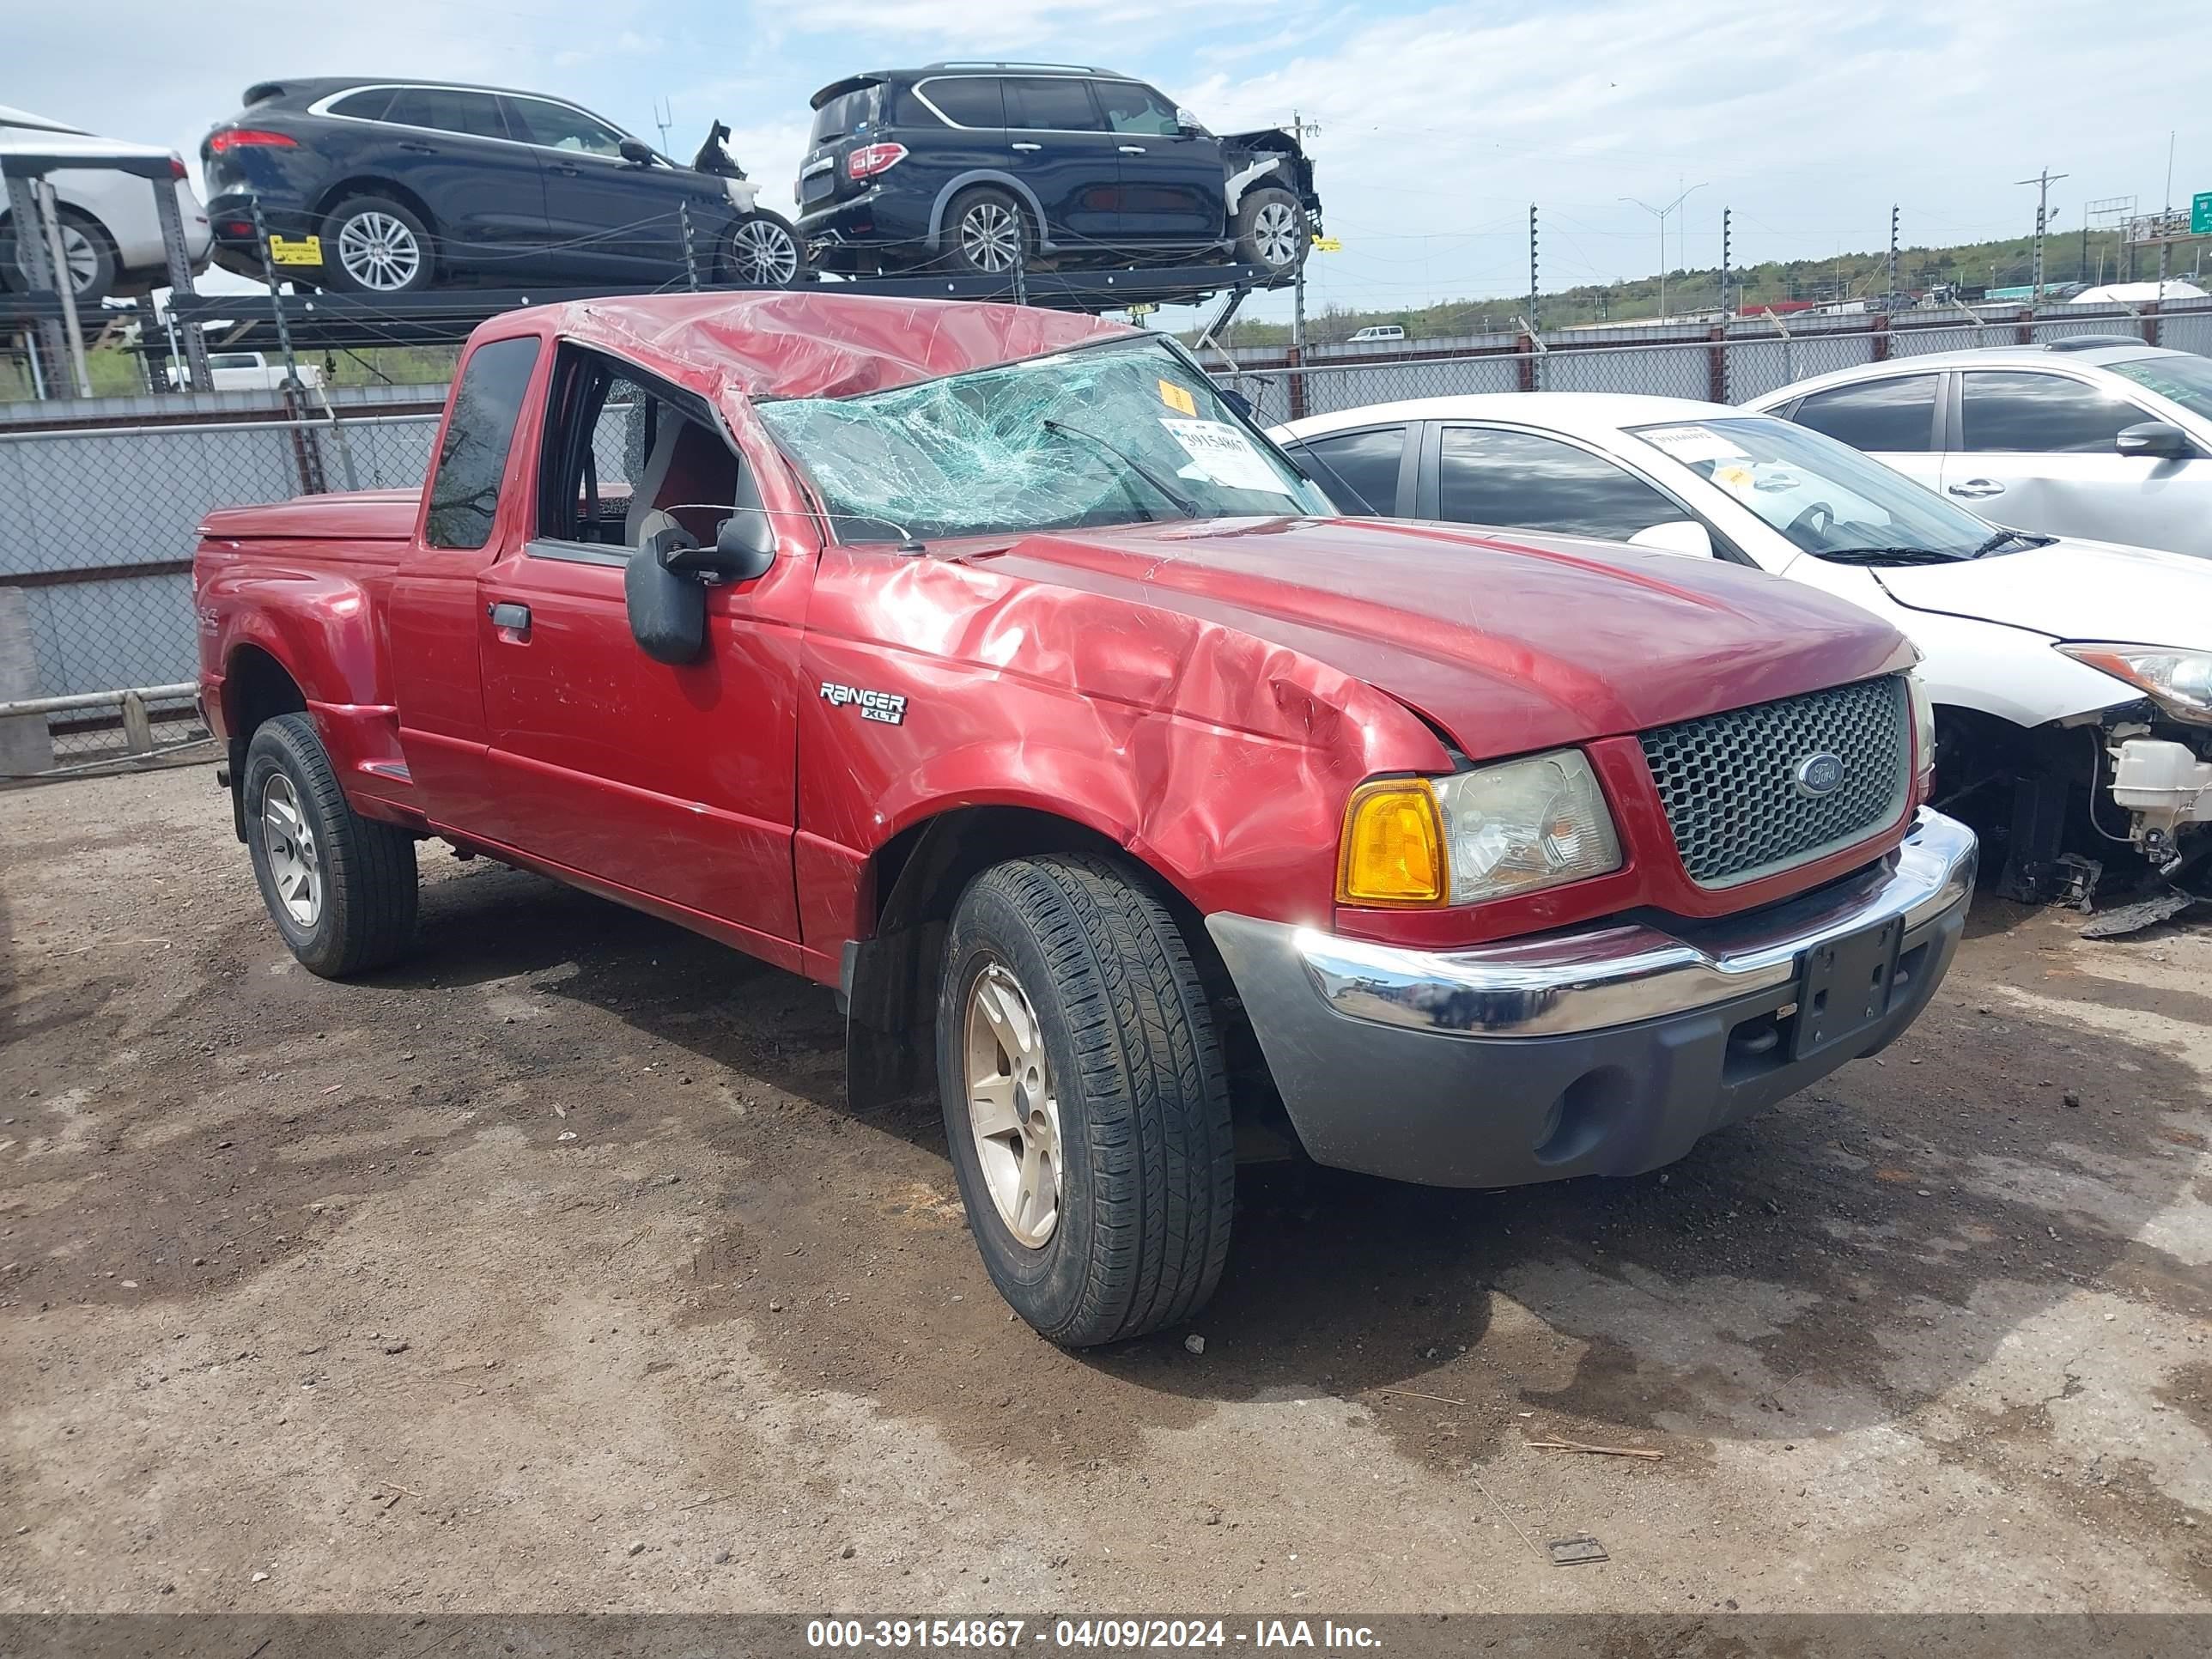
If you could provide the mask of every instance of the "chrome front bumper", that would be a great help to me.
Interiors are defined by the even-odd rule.
[[[1893,1041],[1918,1017],[1946,974],[1961,934],[1976,872],[1976,841],[1956,821],[1924,810],[1898,850],[1858,875],[1753,912],[1707,922],[1618,923],[1448,951],[1404,951],[1224,912],[1206,918],[1291,1121],[1316,1162],[1430,1184],[1486,1187],[1650,1170],[1681,1156],[1701,1136],[1773,1103]],[[1839,961],[1856,972],[1870,960],[1887,964],[1874,985],[1832,1000]]]
[[[1663,930],[1645,925],[1615,925],[1443,952],[1401,950],[1298,928],[1292,944],[1316,993],[1340,1015],[1428,1031],[1498,1037],[1570,1035],[1685,1012],[1792,981],[1807,950],[1903,917],[1908,933],[1963,900],[1972,890],[1977,862],[1977,839],[1959,822],[1923,808],[1896,855],[1855,880],[1741,916]]]

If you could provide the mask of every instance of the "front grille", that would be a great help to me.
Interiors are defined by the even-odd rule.
[[[1904,677],[1894,675],[1697,719],[1644,732],[1640,740],[1684,865],[1692,880],[1708,888],[1733,886],[1811,860],[1862,839],[1903,813],[1911,765],[1908,693]],[[1801,780],[1801,766],[1824,753],[1841,761],[1842,781],[1828,794],[1810,794]]]

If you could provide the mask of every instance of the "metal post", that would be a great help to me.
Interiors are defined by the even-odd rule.
[[[1538,218],[1537,204],[1531,204],[1528,215],[1529,283],[1529,323],[1532,330],[1541,326],[1539,303]]]
[[[1887,269],[1887,295],[1897,293],[1900,209],[1893,204],[1890,222],[1890,234]]]
[[[1731,314],[1729,301],[1730,276],[1732,269],[1732,221],[1731,210],[1724,207],[1723,216],[1721,289],[1720,302],[1724,319]]]
[[[31,292],[56,292],[46,240],[36,233],[41,219],[33,179],[8,172],[4,156],[0,156],[0,176],[4,176],[11,219],[17,227],[28,228],[31,233],[16,236],[17,254]],[[31,354],[33,376],[39,397],[71,398],[76,394],[65,372],[66,343],[59,318],[42,318],[34,326]]]
[[[689,211],[688,198],[679,196],[679,216],[682,234],[684,261],[688,286],[691,292],[699,292],[700,284],[695,252],[691,217]]]
[[[273,319],[289,383],[296,386],[301,383],[288,323],[270,250],[269,238],[257,194],[247,198],[255,233],[260,262],[270,302]]]
[[[173,180],[154,180],[152,185],[161,229],[172,306],[178,295],[193,296],[195,289]],[[179,376],[195,390],[211,390],[212,382],[204,332],[196,324],[185,330],[185,347],[190,374]],[[167,323],[172,346],[172,362],[175,361],[176,329],[173,321]]]
[[[55,290],[60,298],[66,344],[80,396],[89,398],[92,393],[82,330],[77,309],[73,274],[69,270],[55,193],[49,180],[41,177],[34,186],[49,254],[50,268],[55,276]]]
[[[1016,304],[1026,307],[1029,303],[1026,270],[1026,238],[1018,222],[1017,228],[1014,270],[1014,296]]]

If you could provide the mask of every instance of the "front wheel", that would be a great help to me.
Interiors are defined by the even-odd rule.
[[[723,260],[729,282],[772,289],[788,287],[801,280],[806,270],[805,254],[793,225],[773,211],[757,210],[739,220],[732,231]]]
[[[992,1279],[1012,1309],[1048,1340],[1075,1348],[1142,1335],[1187,1320],[1212,1293],[1227,1256],[1233,1207],[1233,1151],[1227,1085],[1210,1011],[1184,936],[1146,877],[1130,866],[1087,854],[1052,854],[1005,862],[977,877],[960,899],[950,930],[936,1024],[940,1083],[950,1151],[970,1228]]]
[[[1252,190],[1241,198],[1235,221],[1235,258],[1239,263],[1259,264],[1277,274],[1295,272],[1305,257],[1310,237],[1304,209],[1294,194],[1278,187]]]

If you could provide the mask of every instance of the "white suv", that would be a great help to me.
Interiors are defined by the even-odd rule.
[[[143,294],[169,285],[165,249],[152,184],[146,179],[100,166],[101,160],[124,155],[142,158],[168,155],[190,266],[196,274],[209,264],[211,234],[207,213],[192,187],[182,160],[155,147],[106,140],[40,116],[0,105],[0,148],[82,150],[88,161],[85,167],[57,169],[49,175],[55,191],[65,256],[80,304],[90,306],[112,295]],[[19,289],[27,285],[15,245],[15,232],[4,193],[0,195],[0,288]]]
[[[1923,355],[1823,374],[1749,401],[1746,408],[1781,416],[1855,447],[1991,521],[2013,528],[2212,556],[2212,359],[2108,336],[2078,336],[2046,344]]]

